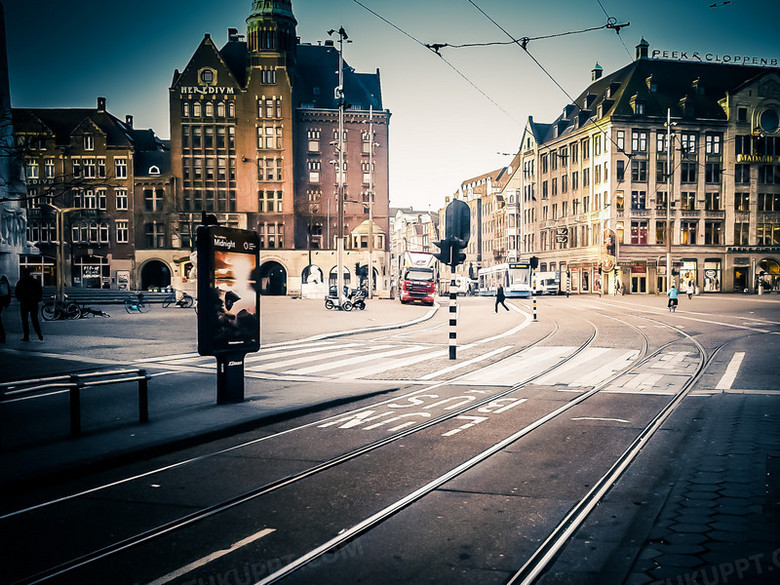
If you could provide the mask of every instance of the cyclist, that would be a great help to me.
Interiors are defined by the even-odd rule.
[[[669,297],[668,306],[670,311],[675,311],[678,303],[678,292],[673,283],[666,295]]]

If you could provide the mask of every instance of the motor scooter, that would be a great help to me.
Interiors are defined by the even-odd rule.
[[[325,299],[325,307],[329,310],[336,309],[346,311],[348,312],[352,310],[354,305],[350,298],[347,287],[344,287],[344,291],[343,300],[341,301],[335,293],[335,287],[331,287],[330,294]]]

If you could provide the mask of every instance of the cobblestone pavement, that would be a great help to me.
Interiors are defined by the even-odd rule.
[[[756,585],[780,584],[780,395],[746,394],[716,394],[706,416],[712,417],[692,446],[688,460],[658,517],[626,581],[626,585],[719,585],[723,584]]]

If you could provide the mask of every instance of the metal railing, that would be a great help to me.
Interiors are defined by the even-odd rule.
[[[15,399],[33,397],[39,393],[54,390],[68,390],[69,394],[70,428],[71,436],[78,437],[81,433],[81,391],[90,388],[121,383],[138,382],[138,410],[140,423],[147,423],[149,419],[148,406],[148,382],[151,378],[144,369],[129,369],[55,376],[0,383],[0,404]]]

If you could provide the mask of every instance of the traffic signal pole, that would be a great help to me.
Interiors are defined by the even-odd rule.
[[[458,313],[457,308],[457,295],[455,273],[455,267],[451,265],[450,270],[451,274],[449,292],[449,360],[456,360],[457,348],[457,317]]]

